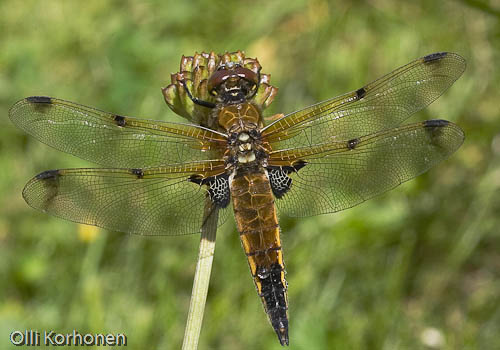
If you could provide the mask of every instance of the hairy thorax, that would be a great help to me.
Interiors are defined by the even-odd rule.
[[[250,103],[246,102],[222,107],[224,108],[217,109],[219,126],[228,134],[228,145],[224,157],[227,169],[236,176],[245,174],[249,171],[256,172],[254,171],[262,172],[267,166],[268,155],[271,150],[269,144],[262,142],[260,130],[263,126],[261,115],[257,107]]]

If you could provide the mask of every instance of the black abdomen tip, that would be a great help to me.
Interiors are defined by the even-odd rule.
[[[448,53],[446,52],[436,52],[438,53],[434,53],[424,56],[423,59],[425,63],[436,61],[441,59],[445,57]]]
[[[289,344],[288,329],[288,325],[285,326],[280,328],[275,328],[275,330],[277,334],[281,345],[284,346],[288,346]]]
[[[52,103],[52,99],[50,97],[42,96],[32,96],[26,98],[26,101],[30,103],[37,103],[50,104]]]

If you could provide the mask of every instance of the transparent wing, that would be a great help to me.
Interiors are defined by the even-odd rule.
[[[59,217],[81,223],[98,226],[111,230],[143,235],[178,235],[199,232],[204,222],[204,211],[207,195],[205,187],[189,181],[189,177],[194,174],[202,176],[224,171],[223,164],[214,162],[200,162],[182,166],[173,166],[138,169],[66,169],[46,171],[31,179],[23,190],[23,197],[30,206]],[[228,209],[219,209],[219,225],[224,222],[228,214]]]
[[[34,96],[26,98],[16,103],[9,112],[12,122],[42,142],[60,150],[107,167],[128,168],[149,167],[190,161],[214,159],[218,158],[217,150],[227,142],[223,135],[202,127],[186,124],[144,120],[116,115],[74,103],[54,98]]]
[[[305,161],[306,165],[296,172],[291,174],[292,182],[290,190],[276,202],[280,211],[291,216],[307,216],[340,211],[354,206],[372,197],[391,189],[400,184],[411,179],[424,172],[456,151],[464,141],[464,132],[457,126],[445,120],[428,120],[428,121],[412,124],[341,142],[336,142],[310,147],[298,148],[273,152],[268,163],[275,166],[291,164],[299,160]]]
[[[355,91],[317,104],[296,112],[287,115],[264,128],[262,132],[263,138],[273,144],[273,149],[283,149],[301,146],[311,146],[327,142],[351,139],[397,126],[414,113],[420,110],[435,100],[459,78],[464,71],[466,66],[465,60],[458,54],[443,52],[428,55],[399,68],[377,80]]]

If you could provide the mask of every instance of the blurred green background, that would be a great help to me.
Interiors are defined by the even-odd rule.
[[[29,329],[127,334],[130,349],[180,349],[199,243],[198,235],[149,239],[85,227],[36,212],[27,206],[20,195],[24,185],[33,175],[47,169],[92,166],[86,162],[47,147],[15,128],[8,119],[8,109],[17,100],[30,95],[54,96],[125,115],[156,119],[177,119],[164,103],[160,88],[170,82],[170,74],[178,69],[180,57],[203,51],[225,52],[241,49],[250,57],[257,57],[280,91],[268,113],[285,113],[354,89],[418,57],[437,51],[456,51],[469,61],[465,75],[435,103],[409,120],[413,121],[443,117],[460,125],[466,133],[466,141],[456,154],[420,177],[355,208],[340,213],[303,219],[281,218],[282,236],[289,285],[290,349],[500,349],[500,118],[499,114],[500,8],[499,1],[418,1],[410,3],[390,0],[356,1],[255,1],[251,2],[189,1],[0,1],[0,165],[0,348],[14,348],[8,340],[11,331]],[[279,343],[266,318],[254,288],[232,219],[219,230],[210,290],[199,349],[280,349]]]

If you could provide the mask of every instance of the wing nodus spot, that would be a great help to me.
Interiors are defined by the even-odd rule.
[[[366,90],[365,88],[361,88],[357,90],[356,89],[356,93],[357,99],[362,99],[366,94]]]
[[[347,142],[347,146],[349,150],[353,150],[358,145],[359,141],[359,139],[355,138],[356,139],[352,139]]]
[[[138,168],[133,168],[135,169],[131,169],[131,173],[137,177],[138,179],[142,179],[144,177],[144,173],[142,169]]]
[[[126,125],[126,118],[122,116],[119,115],[115,115],[114,118],[114,120],[118,126],[122,127]]]
[[[447,56],[447,52],[436,52],[438,53],[434,53],[424,56],[423,59],[424,63],[430,63],[441,60],[443,58],[446,56]]]

